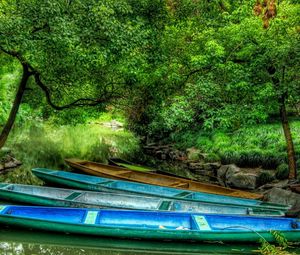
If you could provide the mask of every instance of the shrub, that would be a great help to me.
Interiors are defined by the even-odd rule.
[[[287,164],[285,163],[283,163],[279,165],[276,169],[276,173],[275,175],[277,179],[282,180],[287,179],[289,174],[289,168]]]
[[[273,175],[271,173],[264,171],[262,171],[259,175],[257,179],[257,185],[258,187],[270,182],[274,180],[275,179]]]
[[[205,162],[217,162],[221,161],[220,155],[219,157],[216,153],[209,153],[205,158]]]

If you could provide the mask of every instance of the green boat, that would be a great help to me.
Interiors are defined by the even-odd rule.
[[[281,211],[284,213],[290,209],[290,206],[283,205],[274,203],[270,203],[258,200],[248,199],[204,193],[198,192],[186,191],[178,189],[158,186],[140,183],[131,182],[93,176],[63,171],[46,169],[44,168],[31,169],[35,175],[45,181],[51,183],[65,186],[73,188],[95,191],[102,191],[126,194],[134,194],[138,195],[180,200],[198,202],[203,202],[233,206],[231,205],[253,208]]]
[[[227,214],[242,215],[273,216],[282,216],[286,215],[282,211],[263,208],[253,208],[245,206],[233,206],[210,203],[187,201],[172,199],[168,199],[157,197],[148,197],[139,195],[105,192],[97,192],[77,190],[38,186],[29,185],[13,184],[0,183],[0,199],[22,203],[38,205],[61,207],[92,208],[110,208],[123,209],[142,210],[165,211],[190,212]]]
[[[171,212],[134,211],[103,209],[68,208],[54,207],[1,205],[0,208],[0,223],[4,225],[10,225],[18,227],[37,229],[41,230],[110,237],[168,240],[193,241],[211,241],[234,242],[259,242],[262,238],[270,243],[276,241],[271,231],[280,231],[288,241],[294,242],[300,240],[300,219],[273,217],[263,217],[210,214],[187,213]]]

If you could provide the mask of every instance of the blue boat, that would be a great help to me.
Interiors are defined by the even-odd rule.
[[[0,206],[0,223],[6,225],[52,231],[113,237],[170,240],[195,241],[256,242],[263,239],[273,243],[274,239],[271,231],[280,231],[288,241],[299,241],[300,237],[300,220],[291,218],[242,216],[209,214],[186,213],[164,212],[138,211],[72,208],[50,207],[20,206],[5,206]]]
[[[229,214],[245,215],[268,216],[284,216],[283,211],[263,208],[252,208],[240,206],[215,204],[202,202],[188,201],[155,197],[154,196],[150,197],[132,194],[104,192],[98,192],[79,190],[48,187],[30,185],[14,184],[0,183],[0,199],[36,205],[60,207],[93,208],[106,208],[142,210],[165,211],[188,212],[208,213]]]
[[[111,179],[99,177],[56,170],[52,170],[43,168],[34,168],[32,171],[36,176],[47,182],[53,183],[70,187],[75,188],[96,191],[101,191],[121,193],[139,194],[140,195],[161,197],[187,201],[204,202],[227,205],[233,205],[246,207],[263,208],[278,210],[285,212],[291,207],[284,205],[274,203],[270,203],[258,200],[233,197],[191,191],[187,191],[180,189],[159,186]]]

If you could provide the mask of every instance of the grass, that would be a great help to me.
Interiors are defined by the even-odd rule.
[[[31,169],[37,167],[43,167],[55,169],[66,169],[67,167],[64,162],[64,158],[78,158],[101,162],[106,162],[108,157],[120,157],[127,158],[131,155],[139,151],[139,142],[132,134],[126,131],[114,131],[108,128],[103,127],[100,125],[87,125],[67,126],[55,127],[41,123],[37,123],[22,127],[17,127],[11,134],[7,145],[12,151],[16,158],[23,162],[23,165],[17,170],[10,172],[4,176],[0,176],[0,181],[25,183],[30,184],[39,184],[40,182],[31,173]]]
[[[286,145],[282,128],[280,123],[273,123],[241,128],[237,131],[231,133],[218,130],[211,132],[206,132],[202,131],[196,132],[188,132],[171,135],[171,141],[176,143],[179,148],[184,149],[191,147],[195,147],[206,153],[213,153],[219,156],[223,164],[234,163],[242,167],[258,167],[260,166],[267,169],[274,169],[279,165],[287,162]],[[295,120],[290,122],[297,160],[300,161],[300,120]]]

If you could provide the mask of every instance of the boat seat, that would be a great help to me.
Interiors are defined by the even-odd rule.
[[[84,193],[81,192],[74,192],[72,193],[66,197],[64,198],[67,200],[73,200],[77,198]]]
[[[170,206],[172,202],[170,201],[162,201],[160,204],[158,209],[161,210],[165,211],[169,210]]]
[[[121,176],[131,174],[131,171],[125,170],[121,171],[119,171],[115,174],[118,176]]]
[[[174,183],[173,183],[169,186],[176,187],[187,187],[190,185],[188,183],[176,182]]]
[[[181,183],[175,186],[176,187],[188,188],[189,187],[189,183]]]
[[[177,194],[173,197],[177,198],[175,197],[182,198],[187,197],[191,195],[193,193],[185,191],[183,192],[182,192],[178,194]]]

